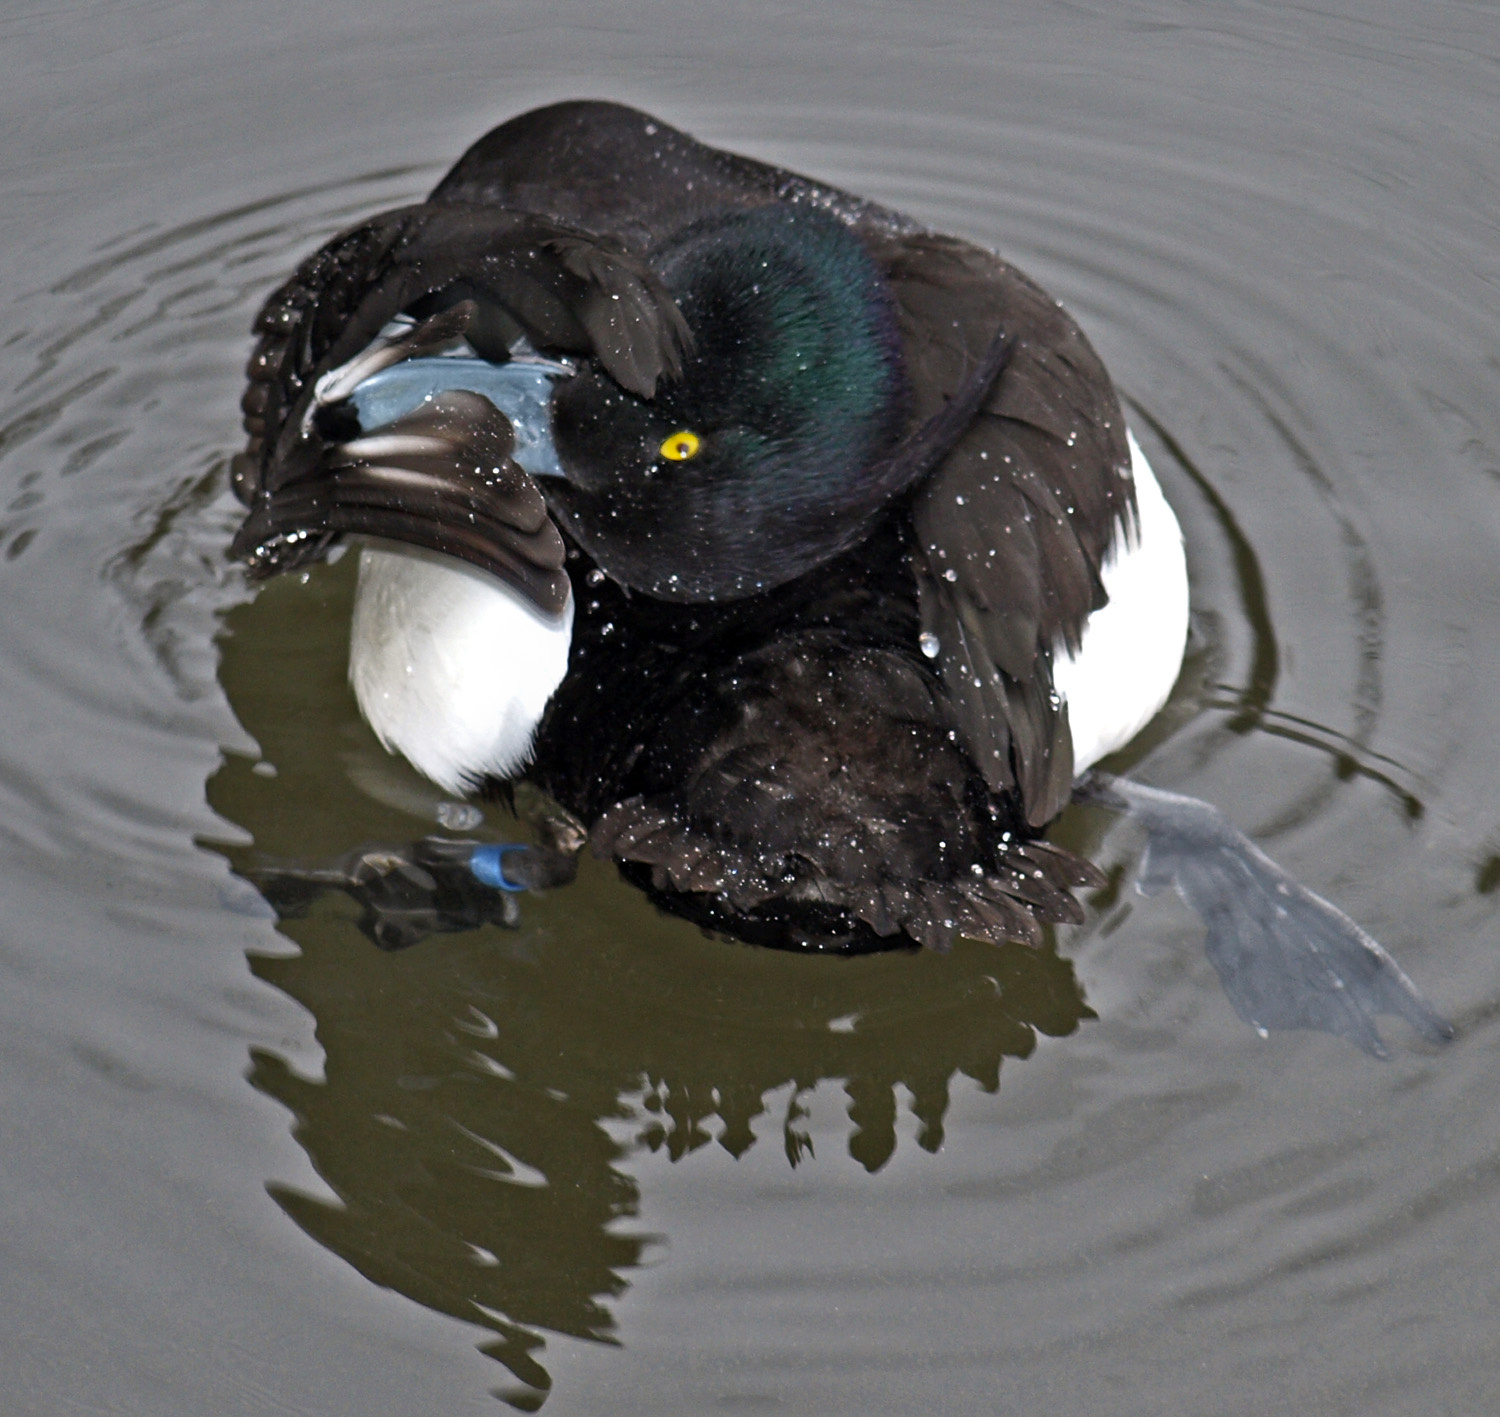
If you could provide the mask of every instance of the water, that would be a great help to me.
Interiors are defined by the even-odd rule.
[[[728,16],[686,4],[48,6],[0,20],[5,202],[0,205],[0,559],[4,925],[0,925],[0,1356],[14,1413],[483,1413],[538,1405],[550,1414],[711,1412],[1472,1413],[1494,1407],[1500,1175],[1492,1086],[1500,1034],[1500,706],[1496,199],[1499,21],[1479,6],[910,5],[746,6]],[[576,93],[631,100],[708,139],[805,170],[1000,248],[1067,301],[1107,358],[1190,538],[1194,649],[1176,698],[1134,757],[1144,779],[1208,798],[1381,937],[1461,1032],[1437,1052],[1388,1024],[1389,1064],[1326,1036],[1257,1035],[1232,1016],[1182,907],[1128,889],[1138,840],[1094,815],[1063,823],[1115,882],[1049,951],[961,947],[948,959],[799,960],[718,944],[660,917],[591,861],[577,887],[525,904],[524,924],[378,955],[336,904],[278,929],[232,867],[419,835],[452,808],[373,744],[342,682],[351,561],[268,586],[254,601],[221,556],[238,511],[225,491],[250,317],[294,260],[344,223],[420,194],[475,135],[516,110]]]

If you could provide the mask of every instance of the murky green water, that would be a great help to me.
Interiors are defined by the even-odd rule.
[[[1500,1401],[1500,1145],[1492,1086],[1500,1040],[1500,630],[1500,250],[1495,241],[1500,19],[1479,6],[909,5],[428,4],[55,6],[0,17],[0,235],[0,693],[4,916],[0,920],[0,1362],[14,1413],[483,1413],[662,1413],[1473,1414]],[[1112,874],[1088,921],[1041,952],[962,945],[950,958],[799,959],[716,942],[662,917],[591,860],[576,887],[524,903],[524,922],[379,954],[335,901],[278,928],[238,872],[269,856],[315,857],[431,831],[437,795],[374,744],[343,683],[350,563],[248,593],[221,555],[238,512],[226,490],[249,319],[294,260],[344,223],[422,193],[469,140],[511,112],[574,93],[635,101],[707,139],[816,174],[1003,250],[1070,304],[1108,360],[1188,534],[1195,599],[1194,649],[1174,702],[1133,757],[1142,778],[1214,800],[1298,874],[1371,927],[1461,1031],[1439,1052],[1388,1024],[1389,1064],[1326,1036],[1257,1036],[1233,1016],[1183,907],[1132,892],[1133,833],[1079,812],[1060,827]]]

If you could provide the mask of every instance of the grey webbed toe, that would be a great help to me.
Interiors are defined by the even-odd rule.
[[[1205,948],[1238,1015],[1259,1030],[1309,1028],[1344,1036],[1375,1057],[1389,1056],[1374,1023],[1378,1014],[1401,1016],[1423,1039],[1436,1043],[1453,1037],[1453,1027],[1426,1001],[1389,953],[1351,918],[1295,880],[1208,803],[1095,772],[1078,785],[1078,800],[1125,812],[1146,830],[1149,843],[1138,874],[1138,889],[1151,896],[1170,886],[1201,916],[1206,928]]]

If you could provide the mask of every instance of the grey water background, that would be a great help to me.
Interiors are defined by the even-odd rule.
[[[1478,1413],[1500,1402],[1500,1008],[1500,241],[1500,15],[1459,3],[781,3],[123,3],[9,5],[0,16],[0,841],[0,1360],[6,1413],[295,1414],[559,1413]],[[961,946],[950,958],[802,961],[702,939],[591,866],[576,888],[525,904],[523,923],[378,955],[337,904],[279,928],[238,874],[263,854],[314,857],[432,830],[436,797],[372,743],[342,683],[349,562],[249,594],[221,554],[236,516],[225,479],[252,313],[295,260],[344,223],[421,194],[470,140],[514,111],[574,94],[634,101],[706,139],[821,176],[1000,249],[1066,301],[1107,358],[1188,533],[1195,602],[1193,653],[1173,704],[1132,759],[1144,779],[1214,800],[1294,872],[1370,927],[1460,1030],[1438,1051],[1388,1022],[1389,1063],[1322,1035],[1258,1036],[1232,1015],[1182,906],[1129,889],[1138,839],[1088,813],[1061,824],[1114,881],[1046,952]]]

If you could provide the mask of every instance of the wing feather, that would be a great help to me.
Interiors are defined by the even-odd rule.
[[[1088,615],[1106,602],[1098,571],[1135,511],[1124,422],[1111,381],[1079,328],[1055,301],[1002,259],[955,239],[924,233],[870,236],[869,240],[892,284],[915,397],[912,420],[927,418],[960,388],[1000,327],[1014,342],[1013,356],[963,438],[914,496],[911,506],[922,629],[935,638],[938,662],[966,744],[993,791],[1017,790],[1029,823],[1040,826],[1062,809],[1071,786],[1072,764],[1066,709],[1052,689],[1051,656],[1058,645],[1075,646]]]
[[[314,558],[335,535],[355,533],[389,539],[450,555],[491,572],[523,593],[537,608],[552,615],[563,611],[571,592],[564,566],[565,545],[534,482],[511,458],[512,438],[509,422],[481,395],[452,389],[376,435],[326,447],[321,458],[300,477],[257,499],[232,543],[231,553],[248,561],[253,575],[269,574]]]

